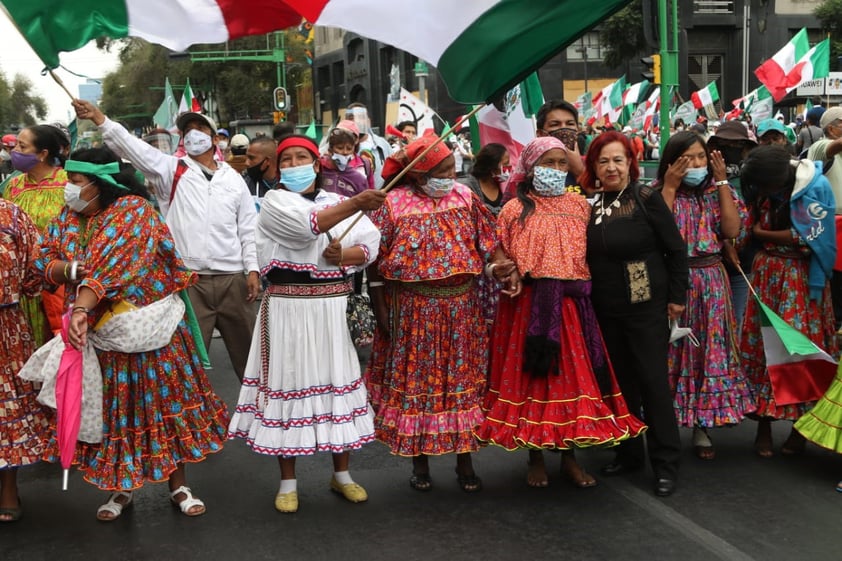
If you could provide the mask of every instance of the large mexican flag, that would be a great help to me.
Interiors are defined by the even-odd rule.
[[[583,33],[627,4],[630,0],[481,0],[455,2],[448,0],[391,1],[371,0],[0,0],[17,26],[49,68],[58,67],[60,52],[75,50],[100,35],[116,38],[136,36],[175,50],[183,50],[195,43],[219,43],[242,36],[261,34],[298,25],[303,17],[314,24],[337,27],[398,47],[436,66],[452,98],[461,103],[479,103],[501,95]]]

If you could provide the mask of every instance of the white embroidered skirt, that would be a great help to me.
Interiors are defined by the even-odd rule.
[[[243,438],[256,453],[278,456],[311,455],[319,451],[337,453],[358,448],[374,440],[373,415],[361,377],[359,362],[348,331],[346,316],[347,297],[343,295],[301,298],[272,295],[266,293],[261,306],[237,405],[229,427],[229,438]]]

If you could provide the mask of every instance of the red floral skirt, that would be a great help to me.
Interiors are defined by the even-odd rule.
[[[558,375],[552,374],[545,377],[534,377],[523,371],[524,350],[533,295],[532,288],[527,286],[518,298],[501,297],[492,338],[490,386],[483,403],[486,418],[475,433],[481,442],[513,450],[519,448],[546,449],[569,449],[575,447],[612,446],[626,439],[638,436],[646,429],[645,425],[629,412],[609,364],[610,388],[604,396],[596,380],[583,334],[579,313],[574,298],[563,298],[562,310],[561,346]]]

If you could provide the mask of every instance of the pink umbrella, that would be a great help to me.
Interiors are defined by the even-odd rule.
[[[56,386],[55,390],[57,419],[57,433],[60,461],[63,468],[63,490],[67,490],[69,470],[75,455],[76,444],[81,422],[81,409],[83,366],[83,356],[81,351],[76,349],[70,344],[68,335],[71,312],[67,311],[62,317],[62,328],[61,335],[65,348],[62,354],[56,378]]]

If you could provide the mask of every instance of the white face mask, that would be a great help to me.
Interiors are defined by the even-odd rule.
[[[420,186],[421,190],[428,196],[432,198],[441,198],[449,194],[453,188],[455,181],[451,178],[429,178],[425,184]]]
[[[184,139],[184,146],[187,153],[191,156],[198,156],[210,150],[213,145],[212,139],[209,135],[197,129],[192,129],[185,134]]]
[[[219,149],[223,151],[225,151],[228,147],[228,142],[226,141],[219,141],[218,144]]]
[[[64,199],[67,206],[73,210],[79,213],[83,212],[92,201],[96,199],[99,195],[88,201],[81,199],[81,190],[93,182],[81,186],[71,183],[66,183],[64,190]]]
[[[335,163],[339,171],[344,171],[347,167],[353,157],[353,154],[344,155],[340,154],[333,154],[332,157],[333,162]]]

